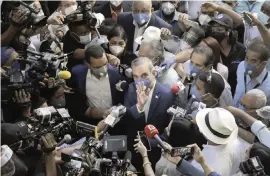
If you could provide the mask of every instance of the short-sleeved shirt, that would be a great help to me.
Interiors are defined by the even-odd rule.
[[[221,52],[221,57],[223,65],[227,66],[228,68],[229,74],[228,79],[228,83],[229,83],[231,87],[232,95],[234,95],[237,83],[237,76],[236,74],[239,63],[245,59],[246,53],[244,45],[238,42],[236,42],[232,47],[232,48],[227,57]]]

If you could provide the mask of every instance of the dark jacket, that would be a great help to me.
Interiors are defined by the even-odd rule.
[[[117,17],[117,23],[123,27],[128,37],[127,46],[127,51],[133,51],[133,47],[134,37],[135,27],[133,23],[133,17],[132,12],[122,12],[124,13],[120,13]],[[153,14],[152,13],[151,18],[147,26],[153,26],[159,28],[167,28],[171,30],[172,30],[172,26],[159,17]]]
[[[126,129],[126,133],[128,137],[128,149],[132,152],[132,156],[133,164],[136,168],[140,170],[142,165],[142,158],[134,152],[134,140],[136,137],[138,131],[144,131],[144,127],[149,124],[153,125],[158,129],[160,133],[163,133],[164,129],[168,126],[170,119],[169,115],[167,114],[167,110],[172,104],[173,100],[173,96],[170,89],[161,84],[157,82],[154,88],[148,115],[147,122],[146,122],[144,113],[139,113],[136,106],[137,102],[137,97],[135,83],[131,83],[128,90],[125,95],[124,104],[127,108],[127,114],[123,118],[125,125]],[[153,169],[154,166],[159,159],[161,154],[159,148],[152,148],[152,151],[148,154],[151,161]]]
[[[85,65],[78,65],[74,67],[73,67],[72,71],[71,84],[72,88],[75,89],[75,93],[67,98],[67,106],[70,112],[71,116],[73,115],[77,116],[77,119],[82,120],[83,120],[84,114],[86,111],[88,107],[87,103],[86,90],[86,79],[88,71],[88,67]],[[123,103],[123,93],[119,91],[116,90],[116,86],[115,85],[121,80],[123,80],[123,77],[119,74],[118,70],[110,65],[108,65],[108,73],[110,84],[112,100],[112,104],[115,105],[120,104],[118,103]]]
[[[93,10],[96,13],[101,13],[103,14],[105,18],[112,18],[110,4],[110,2],[106,2],[104,3],[99,6],[95,6]],[[123,1],[122,5],[123,11],[123,12],[127,12],[131,11],[132,3],[132,1]]]

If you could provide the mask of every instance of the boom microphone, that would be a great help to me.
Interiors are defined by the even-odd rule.
[[[151,125],[146,125],[144,129],[144,131],[146,135],[149,139],[154,138],[156,138],[154,139],[158,142],[159,146],[166,151],[170,150],[165,146],[165,145],[161,139],[158,135],[159,133],[155,126]]]
[[[71,140],[71,136],[68,134],[66,134],[62,140],[58,143],[57,144],[56,146],[58,147],[65,143],[69,143]]]

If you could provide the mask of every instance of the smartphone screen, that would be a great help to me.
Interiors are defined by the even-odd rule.
[[[143,131],[138,131],[137,134],[138,132],[138,136],[139,136],[141,141],[144,145],[146,147],[147,151],[151,151],[151,148],[150,143],[147,137]]]
[[[172,148],[171,152],[171,156],[174,157],[179,156],[184,157],[188,155],[193,155],[194,151],[194,150],[193,148],[183,147],[174,147],[176,148]]]

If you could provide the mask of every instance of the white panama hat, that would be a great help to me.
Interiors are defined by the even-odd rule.
[[[232,140],[236,138],[238,134],[238,127],[235,121],[235,119],[233,115],[228,111],[222,108],[207,108],[198,112],[196,116],[196,122],[202,134],[209,140],[217,144],[227,144]]]

